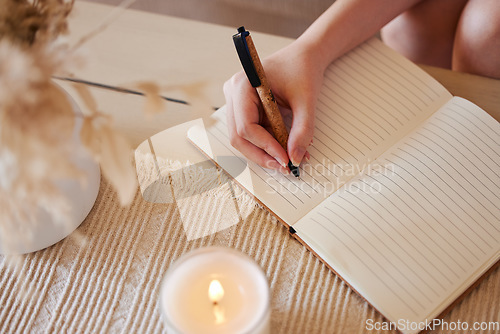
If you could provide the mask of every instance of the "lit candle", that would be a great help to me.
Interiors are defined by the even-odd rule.
[[[209,333],[269,333],[270,310],[269,295],[269,287],[265,275],[260,267],[249,257],[233,249],[218,247],[207,247],[198,249],[183,256],[170,267],[163,280],[160,292],[160,306],[168,334],[177,333]]]

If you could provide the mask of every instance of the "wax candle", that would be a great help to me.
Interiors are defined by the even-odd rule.
[[[207,333],[253,333],[258,334],[269,333],[270,309],[269,285],[262,269],[250,258],[244,254],[230,248],[214,247],[207,247],[195,250],[183,256],[169,268],[162,282],[159,300],[162,315],[168,334],[177,333]]]

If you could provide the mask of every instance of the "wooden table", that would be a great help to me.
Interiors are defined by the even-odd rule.
[[[53,246],[25,257],[11,269],[0,265],[0,332],[160,332],[162,328],[157,302],[159,285],[166,269],[182,254],[192,249],[208,245],[224,245],[238,249],[252,256],[264,270],[270,282],[272,293],[272,333],[369,333],[365,327],[366,319],[381,322],[383,318],[300,244],[268,212],[257,207],[244,219],[218,233],[194,240],[187,239],[180,217],[181,211],[177,205],[147,203],[138,193],[130,207],[121,208],[109,184],[104,181],[94,208],[77,232],[78,238],[68,238]],[[224,81],[241,68],[230,37],[236,29],[128,10],[114,20],[110,26],[85,44],[82,49],[88,61],[87,66],[74,72],[75,78],[112,86],[132,87],[135,82],[149,79],[169,86],[203,81],[207,83],[203,90],[214,107],[225,104],[221,88]],[[139,96],[93,87],[93,91],[101,109],[113,115],[117,125],[135,146],[164,129],[172,144],[165,149],[172,159],[195,162],[206,160],[185,139],[186,124],[189,119],[189,106],[166,102],[166,112],[145,119],[141,111],[144,100]],[[500,116],[500,81],[428,67],[423,67],[455,94],[463,96],[481,106],[498,120]],[[496,271],[446,317],[445,321],[499,321],[500,271]],[[106,6],[77,1],[70,22],[70,42],[74,43],[104,19],[113,8]],[[253,38],[263,57],[291,42],[290,39],[254,33]],[[196,202],[198,207],[224,208],[212,203],[209,195]],[[183,99],[189,98],[180,91],[167,91],[168,96]],[[59,81],[71,92],[73,87],[66,81]],[[200,219],[195,210],[191,210],[192,220]]]

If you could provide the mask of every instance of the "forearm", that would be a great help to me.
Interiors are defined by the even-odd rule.
[[[422,0],[338,0],[326,11],[297,39],[296,43],[313,54],[318,65],[324,68],[335,59],[339,57],[348,51],[372,36],[378,31],[387,23],[397,16]]]

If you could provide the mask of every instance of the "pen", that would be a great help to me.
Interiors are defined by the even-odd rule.
[[[271,90],[262,65],[249,32],[243,27],[238,28],[238,33],[232,36],[240,60],[244,70],[252,86],[256,89],[262,104],[266,116],[271,124],[272,134],[285,151],[287,151],[288,132],[285,125],[273,94]],[[299,177],[300,174],[298,166],[294,166],[289,160],[288,167],[294,176]]]

